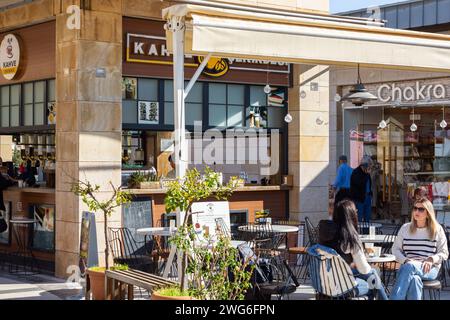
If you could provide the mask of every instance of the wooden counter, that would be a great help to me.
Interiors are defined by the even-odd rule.
[[[280,186],[266,186],[252,185],[236,189],[229,200],[230,212],[245,212],[247,216],[247,221],[254,221],[255,212],[265,209],[270,210],[272,219],[285,219],[288,215],[288,209],[289,193],[290,187]],[[159,225],[162,216],[165,212],[164,197],[165,199],[166,189],[124,189],[134,194],[137,201],[144,199],[151,200],[151,204],[152,220],[153,226]],[[218,201],[210,197],[209,201]]]
[[[257,192],[278,191],[286,191],[291,189],[291,187],[281,186],[268,186],[252,185],[248,185],[250,186],[246,186],[235,189],[234,193],[235,192]],[[128,191],[134,194],[139,195],[143,195],[164,194],[166,193],[166,189],[123,189],[124,191]]]

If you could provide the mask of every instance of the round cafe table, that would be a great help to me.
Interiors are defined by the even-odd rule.
[[[300,229],[296,226],[284,225],[271,225],[271,229],[270,232],[277,233],[287,233],[298,232],[299,230]],[[261,225],[242,225],[244,226],[239,226],[238,229],[240,231],[252,232],[256,232],[265,231],[264,227]]]
[[[392,254],[381,254],[380,256],[368,257],[366,255],[367,262],[370,263],[381,263],[394,262],[396,259],[394,255]]]
[[[136,233],[140,235],[149,236],[171,236],[176,232],[176,228],[164,227],[149,227],[145,228],[140,228],[136,230]]]
[[[374,236],[366,235],[359,235],[361,242],[366,243],[387,243],[387,242],[391,243],[395,241],[396,237],[397,236],[378,235],[372,235]]]

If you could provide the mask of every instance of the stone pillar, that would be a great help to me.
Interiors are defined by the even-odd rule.
[[[294,175],[294,186],[290,193],[290,219],[304,219],[307,215],[314,224],[327,217],[328,207],[328,176],[329,154],[329,70],[327,66],[294,65],[294,86],[289,91],[289,111],[294,120],[289,124],[289,135],[288,139],[289,149],[289,174]]]
[[[80,0],[71,0],[56,4],[60,8],[55,8],[57,27],[56,33],[57,53],[56,95],[57,111],[56,138],[56,243],[55,272],[58,277],[67,277],[66,269],[72,264],[78,267],[81,217],[81,212],[87,209],[80,199],[70,191],[72,179],[78,179],[100,185],[102,191],[98,198],[108,198],[111,194],[110,180],[116,187],[121,181],[121,105],[122,51],[122,1],[93,0],[89,2],[89,7],[81,10],[81,29],[70,30],[66,24],[69,16],[66,12],[69,5],[80,5]],[[104,266],[104,253],[103,216],[98,214],[96,220],[98,264]],[[119,209],[109,220],[111,226],[120,224],[121,217]],[[104,75],[95,72],[104,70]]]

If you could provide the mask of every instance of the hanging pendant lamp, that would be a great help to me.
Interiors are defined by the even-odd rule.
[[[351,89],[349,93],[342,98],[343,101],[350,101],[353,105],[357,106],[361,106],[365,104],[367,102],[379,99],[374,95],[367,91],[367,90],[362,82],[360,74],[360,67],[358,63],[358,77],[357,84]]]

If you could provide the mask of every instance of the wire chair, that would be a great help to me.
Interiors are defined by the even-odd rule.
[[[134,238],[129,228],[109,228],[109,244],[113,258],[115,264],[127,264],[130,268],[140,270],[146,272],[155,272],[155,264],[150,254],[153,248],[153,242],[137,241]]]
[[[231,239],[231,231],[229,227],[228,227],[223,219],[224,218],[215,218],[216,227],[217,231],[227,238]]]

